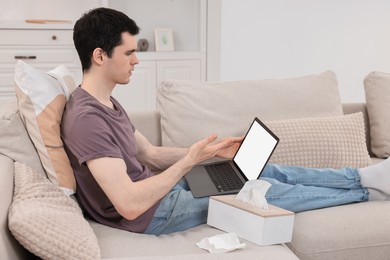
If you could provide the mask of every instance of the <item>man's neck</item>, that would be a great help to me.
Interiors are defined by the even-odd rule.
[[[111,97],[112,91],[115,86],[116,85],[111,83],[111,84],[107,82],[103,79],[99,77],[92,76],[91,74],[87,73],[85,73],[83,77],[83,81],[82,82],[81,87],[91,95],[96,98],[99,102],[108,107],[113,108],[114,108],[112,103],[111,101]]]

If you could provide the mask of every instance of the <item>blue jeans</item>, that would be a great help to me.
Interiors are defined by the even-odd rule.
[[[318,169],[268,164],[265,168],[260,178],[272,184],[265,196],[268,203],[294,212],[298,212],[315,209],[365,201],[368,201],[368,190],[360,185],[360,178],[357,169],[348,168],[338,169]],[[185,180],[183,178],[164,198],[157,209],[151,223],[144,233],[149,234],[165,234],[180,231],[206,223],[207,217],[209,198],[194,198]]]

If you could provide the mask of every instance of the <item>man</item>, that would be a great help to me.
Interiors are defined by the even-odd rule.
[[[87,14],[75,24],[74,37],[76,48],[79,53],[84,74],[81,86],[76,90],[67,106],[62,125],[63,136],[76,178],[78,186],[77,197],[87,214],[101,223],[120,228],[142,233],[148,226],[162,198],[170,192],[192,166],[215,155],[224,158],[231,158],[240,142],[241,138],[227,138],[213,145],[217,135],[212,135],[194,145],[188,149],[153,147],[141,133],[134,129],[121,105],[110,95],[116,84],[127,84],[138,61],[135,51],[137,47],[135,36],[139,30],[136,24],[122,13],[103,8],[94,10]],[[157,175],[152,175],[150,168],[159,169],[168,169]],[[207,215],[207,204],[205,208],[201,209],[199,214]]]
[[[217,136],[213,134],[188,148],[155,147],[138,131],[134,128],[123,108],[111,95],[116,84],[127,84],[138,61],[135,51],[137,47],[136,36],[140,30],[135,22],[121,12],[105,8],[98,8],[87,13],[76,22],[74,29],[74,42],[82,64],[83,78],[81,86],[75,90],[65,109],[62,125],[62,136],[77,180],[77,198],[82,208],[89,217],[103,224],[130,231],[154,234],[169,233],[184,230],[205,223],[207,218],[208,198],[194,199],[183,177],[194,165],[213,157],[232,158],[243,138],[229,137],[215,143]],[[265,196],[270,203],[294,211],[299,211],[369,200],[369,191],[376,191],[377,196],[384,200],[390,192],[390,174],[385,174],[390,165],[390,159],[383,163],[360,170],[347,168],[339,170],[323,169],[311,169],[272,165],[267,165],[261,178],[273,184]],[[152,174],[151,169],[159,169],[164,171],[157,175]]]

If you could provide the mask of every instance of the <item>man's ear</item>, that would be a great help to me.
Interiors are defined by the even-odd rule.
[[[96,48],[96,50],[95,48],[92,54],[92,61],[97,64],[100,65],[103,63],[104,59],[105,52],[100,48]]]

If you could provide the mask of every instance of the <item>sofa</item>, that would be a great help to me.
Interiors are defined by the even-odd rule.
[[[0,184],[3,201],[0,206],[0,259],[30,259],[37,256],[44,259],[164,259],[215,259],[390,259],[390,201],[370,201],[296,213],[291,243],[263,246],[259,246],[243,239],[239,241],[246,243],[246,248],[223,254],[211,254],[195,245],[203,238],[225,233],[206,224],[185,231],[167,235],[156,236],[133,233],[104,226],[84,217],[73,195],[69,197],[58,184],[50,179],[27,119],[21,103],[25,102],[20,94],[0,109]],[[319,74],[286,79],[273,79],[221,82],[165,81],[158,86],[157,94],[158,108],[154,111],[129,111],[129,116],[134,125],[155,145],[186,146],[212,132],[221,137],[242,135],[254,116],[259,116],[282,140],[269,161],[276,163],[314,167],[364,167],[382,160],[388,156],[388,143],[385,147],[388,124],[380,124],[390,117],[390,112],[383,111],[386,92],[390,98],[390,75],[372,72],[364,79],[367,103],[342,104],[340,97],[335,73],[327,71]],[[22,84],[15,79],[18,88]],[[61,95],[67,95],[65,90]]]

